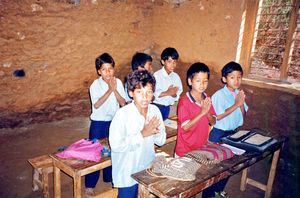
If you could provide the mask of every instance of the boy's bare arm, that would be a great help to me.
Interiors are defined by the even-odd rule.
[[[110,90],[109,88],[108,91],[100,98],[98,100],[94,105],[94,106],[97,110],[108,98],[112,92],[111,88]]]
[[[224,118],[229,115],[238,108],[241,107],[241,110],[243,114],[244,115],[243,111],[245,112],[244,107],[244,105],[243,105],[245,101],[245,95],[243,91],[240,91],[237,95],[235,99],[235,104],[230,107],[227,109],[226,109],[224,113],[217,116],[217,120],[220,120]],[[243,107],[243,110],[242,109]]]
[[[144,127],[141,132],[142,136],[145,137],[158,133],[159,133],[159,129],[158,128],[160,124],[160,121],[158,117],[154,116],[150,121],[148,117],[147,118],[145,122]]]
[[[216,117],[211,115],[211,114],[209,111],[207,114],[208,120],[210,125],[213,126],[216,122]]]
[[[206,100],[201,101],[200,106],[201,104],[202,109],[200,113],[192,119],[186,124],[181,128],[185,131],[189,130],[192,126],[193,126],[206,114],[210,114],[209,111],[209,110],[211,106],[211,99],[209,98],[204,99]]]

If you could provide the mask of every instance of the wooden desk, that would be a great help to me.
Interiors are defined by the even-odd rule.
[[[169,198],[174,197],[182,198],[186,197],[190,197],[195,195],[199,193],[206,188],[219,181],[227,177],[235,174],[244,169],[241,185],[241,190],[245,189],[245,184],[248,183],[266,191],[265,197],[270,197],[270,194],[276,170],[277,163],[280,151],[283,144],[286,139],[283,137],[281,138],[277,138],[279,141],[270,148],[270,150],[265,152],[261,154],[255,153],[251,153],[247,152],[242,155],[235,155],[232,159],[225,160],[218,164],[213,166],[203,166],[197,171],[196,176],[196,181],[186,182],[175,180],[170,180],[166,178],[154,177],[148,174],[145,170],[138,173],[131,175],[139,184],[139,191],[138,198],[150,197],[150,194],[153,194],[159,197]],[[267,185],[261,184],[258,182],[248,178],[246,173],[247,167],[248,167],[265,158],[273,153],[272,165],[270,170],[269,177]]]
[[[105,168],[109,166],[111,166],[111,159],[112,158],[108,157],[101,158],[100,162],[95,162],[83,160],[69,159],[63,159],[58,157],[54,154],[50,154],[50,158],[51,157],[53,161],[54,181],[54,195],[56,198],[60,198],[61,196],[61,186],[60,171],[62,171],[67,174],[73,178],[74,190],[74,197],[79,198],[81,198],[81,176],[87,175],[88,174]],[[177,136],[177,131],[178,130],[167,127],[166,128],[167,137],[165,145],[166,144],[176,140]],[[108,140],[109,139],[106,138],[99,140],[100,142],[103,146],[108,145]]]

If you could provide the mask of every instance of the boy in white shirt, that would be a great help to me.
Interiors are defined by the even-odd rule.
[[[156,88],[154,94],[155,98],[153,103],[158,107],[161,112],[163,119],[164,120],[169,117],[170,107],[176,100],[177,102],[183,90],[181,80],[178,74],[174,72],[175,69],[177,65],[177,61],[179,57],[178,53],[175,48],[167,47],[169,48],[164,49],[161,55],[161,64],[163,65],[162,69],[159,70],[154,73],[154,76],[156,80]]]
[[[91,123],[89,137],[91,139],[97,138],[98,139],[108,137],[109,131],[109,127],[112,119],[115,114],[120,107],[125,105],[125,91],[121,80],[114,76],[114,67],[115,63],[112,57],[107,53],[105,53],[96,58],[95,63],[97,73],[100,77],[93,82],[89,89],[92,106]],[[85,191],[86,197],[94,197],[94,189],[96,185],[100,175],[100,171],[96,171],[96,172],[86,175],[85,179],[85,183],[86,189]],[[112,172],[111,166],[103,169],[103,182],[112,182],[111,170]]]
[[[137,52],[137,54],[136,52],[132,58],[132,62],[131,63],[132,67],[132,71],[139,70],[146,70],[150,72],[151,74],[152,70],[152,57],[150,55],[143,53]],[[125,82],[125,88],[126,98],[125,98],[127,103],[131,103],[132,102],[132,98],[129,95],[127,87],[127,82]]]
[[[147,167],[155,157],[155,151],[154,144],[161,146],[165,143],[166,137],[165,127],[159,109],[154,105],[150,104],[153,98],[153,92],[155,88],[155,78],[148,71],[144,70],[140,71],[136,70],[129,74],[127,77],[129,95],[133,98],[133,102],[118,110],[111,123],[109,135],[109,141],[111,148],[111,152],[113,185],[119,189],[118,198],[137,198],[138,194],[138,184],[130,175],[148,168]]]

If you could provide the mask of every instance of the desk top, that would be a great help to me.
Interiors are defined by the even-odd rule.
[[[111,158],[106,156],[107,157],[104,157],[102,156],[99,162],[95,162],[86,160],[70,159],[71,158],[66,159],[60,158],[55,155],[59,152],[52,154],[50,154],[50,156],[56,163],[60,163],[62,168],[62,166],[70,168],[74,171],[76,172],[87,169],[90,167],[92,167],[90,171],[92,171],[92,173],[95,168],[98,170],[111,166]],[[177,134],[177,130],[169,127],[166,127],[166,131],[167,135],[165,144],[166,144],[172,141],[176,140]],[[108,146],[108,138],[104,138],[99,140],[102,146]]]
[[[148,174],[145,170],[138,173],[133,174],[132,177],[141,184],[145,186],[150,192],[160,197],[189,197],[198,193],[204,189],[221,180],[231,175],[235,174],[248,167],[252,165],[271,154],[280,149],[283,143],[286,139],[283,137],[281,138],[277,138],[278,142],[269,149],[263,153],[246,152],[242,155],[236,155],[232,158],[221,162],[219,164],[207,166],[203,166],[197,171],[196,176],[196,180],[187,182],[187,181],[170,180],[170,179],[158,177],[154,177]]]

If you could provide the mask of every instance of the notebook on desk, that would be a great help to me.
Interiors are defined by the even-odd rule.
[[[269,136],[263,135],[261,133],[254,131],[249,131],[243,130],[235,133],[229,136],[221,138],[222,142],[247,151],[258,152],[262,152],[266,151],[269,147],[277,142],[278,141],[274,138]]]

